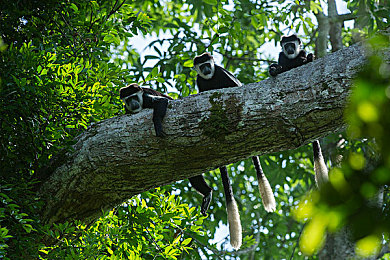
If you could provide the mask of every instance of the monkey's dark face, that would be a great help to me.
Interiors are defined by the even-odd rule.
[[[209,53],[203,53],[203,54],[194,58],[194,67],[197,72],[199,76],[205,79],[210,79],[214,76],[215,70],[215,66],[213,58]]]
[[[289,59],[293,59],[297,57],[300,51],[300,45],[298,41],[294,41],[292,42],[287,42],[282,44],[282,48],[284,53]]]
[[[281,44],[283,53],[288,57],[286,58],[292,59],[296,58],[299,54],[300,50],[300,46],[301,42],[299,38],[295,35],[290,35],[292,36],[283,36],[281,40]]]
[[[143,90],[138,85],[134,83],[135,84],[131,84],[128,86],[120,89],[120,97],[122,100],[126,108],[132,113],[137,113],[142,110],[143,102]]]
[[[140,91],[122,99],[127,109],[132,113],[137,113],[142,110],[143,102],[143,91]]]

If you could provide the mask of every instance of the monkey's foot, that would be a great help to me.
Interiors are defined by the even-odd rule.
[[[157,138],[158,137],[162,137],[162,138],[166,137],[166,133],[163,130],[162,124],[159,122],[154,122],[154,126]]]
[[[162,130],[156,130],[156,136],[158,137],[162,137],[163,138],[167,136],[165,132]]]
[[[201,207],[201,211],[202,215],[207,216],[206,210],[207,211],[208,209],[212,198],[212,194],[211,192],[206,196],[204,197],[202,203]]]
[[[312,62],[315,58],[314,54],[310,53],[311,54],[308,54],[306,58],[307,60],[307,62]]]

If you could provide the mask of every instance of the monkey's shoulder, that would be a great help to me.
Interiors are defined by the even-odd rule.
[[[169,96],[157,91],[150,88],[146,88],[142,87],[143,92],[144,90],[144,95],[147,94],[147,95],[156,96],[163,97],[168,99],[172,99],[170,100],[174,99]]]
[[[306,51],[301,49],[298,55],[298,56],[293,59],[289,59],[283,52],[280,52],[278,61],[279,65],[288,69],[294,68],[302,65],[306,63]]]
[[[242,85],[240,81],[230,72],[222,67],[216,65],[215,74],[214,79],[215,77],[218,81],[217,85],[218,84],[219,84],[218,88],[224,88],[240,86]]]
[[[210,90],[226,88],[234,87],[242,85],[238,79],[231,73],[222,67],[217,65],[215,65],[214,73],[212,77],[210,79],[206,79],[198,75],[196,81],[196,83],[199,89],[199,92],[202,92]]]

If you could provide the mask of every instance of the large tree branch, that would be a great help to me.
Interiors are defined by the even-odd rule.
[[[345,128],[343,113],[351,87],[352,80],[365,63],[365,52],[361,45],[354,45],[298,68],[269,79],[239,87],[204,93],[169,102],[169,108],[162,124],[168,136],[164,139],[155,137],[151,110],[146,110],[134,115],[124,115],[105,120],[91,126],[78,138],[74,150],[65,154],[62,159],[62,163],[42,185],[39,192],[45,203],[42,213],[43,220],[50,223],[73,219],[92,220],[98,216],[102,209],[107,209],[146,190],[200,174],[209,170],[256,155],[296,148],[331,133],[338,132]]]

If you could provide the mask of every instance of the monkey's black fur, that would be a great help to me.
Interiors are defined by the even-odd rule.
[[[282,51],[279,55],[278,63],[270,65],[269,70],[269,74],[274,77],[281,73],[292,69],[313,61],[315,57],[311,54],[306,55],[305,51],[300,49],[301,40],[294,34],[290,36],[283,36],[281,40]],[[314,163],[315,179],[318,187],[319,186],[328,181],[328,171],[324,160],[322,154],[320,144],[318,140],[317,140],[312,143],[313,149],[313,157]]]
[[[214,64],[214,58],[208,53],[203,53],[203,54],[194,58],[194,67],[198,73],[196,82],[200,92],[217,89],[242,86],[241,82],[232,74],[230,72],[219,66]],[[242,230],[237,205],[235,201],[226,166],[221,166],[220,170],[226,201],[230,234],[230,241],[232,246],[237,249],[241,246],[242,240]],[[260,193],[263,199],[263,202],[267,211],[275,211],[275,201],[272,192],[272,190],[262,170],[258,156],[253,156],[252,158],[258,177]],[[212,195],[212,189],[207,185],[202,174],[189,179],[193,187],[204,196],[201,208],[202,215],[205,215],[210,203]]]
[[[282,52],[279,53],[278,63],[271,64],[269,68],[269,74],[273,77],[283,72],[287,71],[305,64],[314,60],[314,55],[310,53],[307,55],[305,51],[299,49],[299,45],[301,44],[301,40],[295,35],[289,36],[283,36],[281,40]],[[287,54],[293,55],[295,52],[299,52],[295,58],[288,58]]]
[[[214,64],[214,58],[208,53],[203,53],[203,54],[194,58],[194,67],[198,73],[196,82],[200,93],[201,92],[215,89],[219,89],[243,85],[230,72],[219,66]],[[228,172],[226,166],[221,166],[220,170],[226,201],[230,234],[230,242],[234,249],[238,249],[242,243],[242,230],[237,205],[234,199],[231,185],[229,179]],[[207,216],[206,212],[210,204],[212,196],[212,189],[205,181],[203,175],[199,175],[189,179],[191,184],[197,191],[203,195],[203,199],[201,207],[201,213]]]
[[[242,86],[241,82],[230,73],[230,72],[219,66],[214,64],[214,60],[212,56],[208,53],[203,53],[203,54],[194,58],[194,65],[198,73],[196,81],[199,91],[202,92],[215,89],[219,89],[231,87]],[[210,204],[212,196],[212,190],[210,186],[205,182],[203,175],[199,175],[189,179],[192,186],[200,193],[204,196],[201,208],[201,212],[203,215],[207,215],[206,212]],[[222,183],[224,184],[225,196],[228,203],[232,201],[232,195],[230,183],[225,181]],[[223,178],[224,180],[228,179],[228,173],[226,167],[222,166],[220,169],[221,175],[227,174]],[[209,77],[208,79],[205,79],[204,76]],[[226,191],[231,191],[227,193]]]
[[[159,92],[149,88],[140,87],[135,83],[134,83],[120,89],[120,98],[123,100],[126,114],[136,113],[145,108],[153,108],[153,120],[156,136],[161,137],[166,136],[162,126],[162,121],[166,113],[169,98],[171,101],[172,98]]]
[[[198,75],[196,81],[198,87],[200,92],[202,92],[210,90],[226,88],[240,86],[242,85],[240,81],[231,73],[222,67],[218,66],[219,65],[214,64],[214,74],[210,79],[206,79]],[[203,54],[194,58],[194,65],[203,63],[214,59],[209,53],[203,53]],[[213,72],[210,64],[204,64],[200,66],[200,69],[206,76]]]

